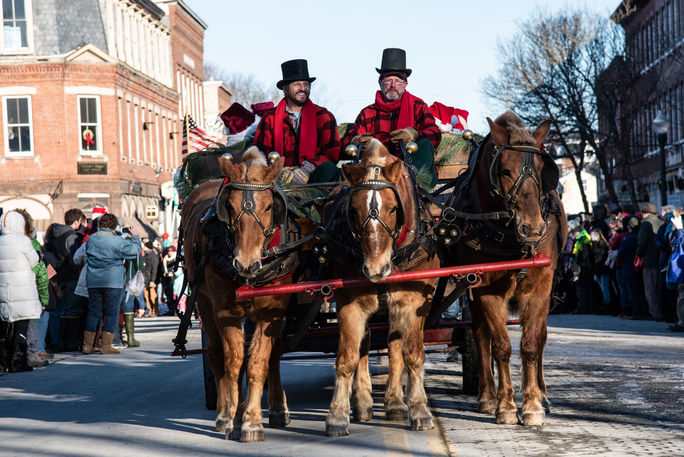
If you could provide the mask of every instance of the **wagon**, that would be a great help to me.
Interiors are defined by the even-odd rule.
[[[428,278],[439,278],[430,314],[426,321],[424,340],[426,346],[446,345],[448,351],[457,350],[461,353],[464,394],[478,394],[479,365],[472,333],[466,294],[472,288],[478,286],[484,273],[495,271],[526,269],[548,266],[551,262],[544,256],[538,255],[530,259],[459,266],[443,266],[437,269],[394,273],[380,283],[393,283]],[[370,280],[363,278],[329,278],[313,281],[304,281],[283,285],[256,287],[245,285],[236,290],[237,300],[247,300],[260,296],[283,294],[293,294],[282,333],[284,353],[282,359],[334,357],[337,350],[338,329],[336,324],[334,295],[337,288],[369,286]],[[477,145],[471,135],[446,135],[437,151],[436,162],[440,180],[433,195],[439,200],[449,189],[449,184],[466,169],[469,151]],[[216,163],[225,149],[215,149],[200,152],[190,156],[181,171],[181,185],[189,189],[207,179],[223,177]],[[203,353],[203,360],[206,407],[214,410],[216,403],[216,389],[205,349],[185,350],[185,328],[182,320],[178,335],[174,341],[176,348],[172,355],[184,356],[195,353]],[[371,356],[384,355],[388,336],[388,325],[382,315],[369,322],[371,333]],[[443,313],[459,298],[465,303],[460,318],[444,318]],[[432,215],[439,218],[440,209],[433,205]],[[203,332],[202,347],[207,348],[207,339]],[[185,326],[190,322],[190,316],[185,316]],[[249,336],[249,322],[244,329]],[[518,321],[508,321],[512,325]]]

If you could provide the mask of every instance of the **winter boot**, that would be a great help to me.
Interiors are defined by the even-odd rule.
[[[9,372],[24,372],[31,371],[34,369],[28,364],[27,349],[27,345],[24,343],[15,343],[11,356],[10,361]]]
[[[134,338],[134,315],[131,313],[125,313],[124,316],[126,335],[127,333],[127,341],[128,347],[140,347],[140,342]]]
[[[102,345],[100,351],[101,354],[118,354],[121,352],[113,347],[112,346],[112,342],[114,338],[114,334],[109,332],[103,331],[102,334]]]
[[[94,350],[94,348],[95,332],[84,331],[84,334],[82,352],[85,354],[92,354]]]

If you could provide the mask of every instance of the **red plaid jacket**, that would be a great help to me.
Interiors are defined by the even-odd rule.
[[[341,142],[342,151],[350,143],[354,136],[365,133],[371,133],[386,146],[391,153],[398,156],[400,155],[400,150],[397,144],[390,143],[389,138],[389,132],[396,130],[399,116],[399,109],[391,112],[383,112],[373,106],[375,105],[369,105],[360,112],[354,123],[346,132]],[[436,149],[440,143],[442,134],[435,122],[435,118],[430,111],[426,103],[420,99],[416,99],[414,106],[414,124],[411,126],[417,130],[420,138],[427,138]]]
[[[326,161],[337,162],[339,158],[340,142],[335,118],[327,109],[320,107],[316,114],[317,140],[316,157],[299,157],[299,134],[296,134],[289,116],[284,117],[284,151],[277,151],[285,156],[285,166],[297,166],[306,160],[316,165]],[[274,150],[274,134],[275,108],[268,110],[261,120],[256,130],[253,144],[266,154]]]

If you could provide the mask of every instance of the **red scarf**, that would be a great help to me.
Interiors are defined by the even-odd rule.
[[[303,105],[301,113],[300,126],[299,155],[300,163],[304,160],[313,158],[316,154],[317,139],[316,116],[319,107],[309,100]],[[279,103],[275,109],[274,128],[274,146],[276,151],[285,155],[284,146],[284,120],[288,115],[286,111],[286,101],[284,97]]]
[[[396,128],[401,129],[408,127],[414,127],[414,106],[417,98],[407,91],[406,90],[400,99],[390,102],[385,102],[379,89],[376,93],[374,107],[384,112],[392,112],[399,109],[399,113],[398,122]]]

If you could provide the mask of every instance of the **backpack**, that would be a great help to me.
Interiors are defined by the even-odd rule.
[[[667,283],[672,284],[680,284],[684,283],[684,230],[680,229],[673,232],[671,243],[673,250],[673,252],[669,259],[666,278]]]

